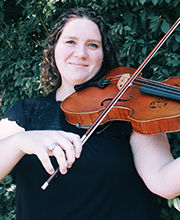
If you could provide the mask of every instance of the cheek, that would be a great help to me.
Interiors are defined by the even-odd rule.
[[[93,55],[92,57],[93,61],[97,67],[101,67],[103,60],[103,54],[100,50],[99,52]]]
[[[68,58],[68,54],[66,49],[65,51],[63,47],[59,48],[58,45],[55,49],[54,55],[56,64],[59,70],[59,67],[60,69],[63,64],[66,58],[67,56]]]
[[[54,52],[54,56],[57,67],[58,67],[59,63],[61,60],[61,54],[60,50],[58,46],[57,45]]]
[[[103,60],[103,51],[101,50],[97,50],[99,51],[92,52],[92,50],[90,54],[91,60],[93,60],[93,62],[97,61],[98,62]]]
[[[59,59],[57,60],[64,59],[73,52],[70,50],[73,50],[69,47],[68,47],[65,45],[60,41],[57,45],[56,44],[54,55],[55,53],[55,58]]]

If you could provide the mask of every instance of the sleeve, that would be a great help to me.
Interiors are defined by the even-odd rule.
[[[18,125],[24,128],[25,128],[25,119],[24,115],[23,102],[24,101],[20,100],[18,101],[9,108],[6,112],[3,117],[4,119],[6,118],[11,121],[15,121]]]
[[[35,120],[37,113],[38,115],[39,103],[38,99],[29,98],[31,99],[26,99],[17,101],[15,104],[10,107],[4,115],[3,118],[5,119],[6,117],[9,121],[13,121],[17,123],[17,125],[21,126],[22,127],[26,130],[28,130],[34,120]]]

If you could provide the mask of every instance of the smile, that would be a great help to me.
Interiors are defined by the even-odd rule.
[[[88,64],[80,63],[68,63],[71,65],[77,67],[88,67]]]

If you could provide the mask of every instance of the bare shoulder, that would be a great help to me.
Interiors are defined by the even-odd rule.
[[[2,139],[15,134],[21,132],[25,131],[25,129],[17,124],[15,121],[11,121],[6,118],[1,120],[0,121],[0,139]]]

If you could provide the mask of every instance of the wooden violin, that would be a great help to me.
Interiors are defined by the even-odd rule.
[[[137,132],[144,134],[153,134],[180,131],[180,77],[172,77],[162,82],[157,82],[142,78],[143,77],[138,77],[128,88],[124,94],[119,99],[100,124],[103,124],[110,121],[119,120],[123,120],[131,122],[133,129]],[[100,116],[109,103],[118,92],[123,85],[131,76],[136,70],[132,68],[121,67],[111,70],[102,80],[110,84],[103,89],[93,86],[73,94],[67,98],[62,102],[61,107],[65,114],[67,121],[72,124],[83,127],[90,127],[93,122]]]

